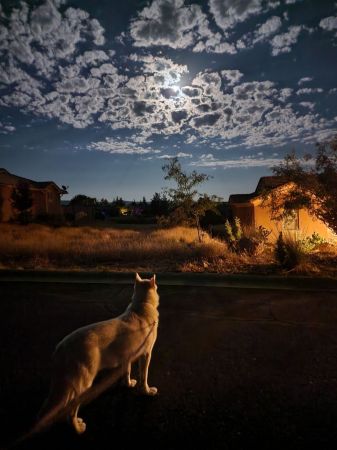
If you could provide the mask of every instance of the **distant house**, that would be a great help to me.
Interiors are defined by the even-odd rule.
[[[285,182],[281,177],[275,176],[261,177],[254,192],[249,194],[234,194],[229,197],[229,203],[233,217],[239,217],[242,224],[248,226],[253,226],[257,228],[261,226],[271,231],[271,239],[276,238],[282,232],[304,236],[310,236],[315,232],[324,238],[329,240],[337,238],[331,230],[324,223],[315,217],[309,214],[308,210],[304,208],[291,211],[282,221],[273,220],[270,208],[263,204],[263,194],[269,191],[277,189],[290,189],[290,183]]]
[[[38,182],[12,174],[5,169],[0,168],[0,220],[4,222],[10,221],[14,217],[16,212],[13,208],[11,198],[12,192],[18,185],[23,184],[28,185],[32,196],[33,203],[31,211],[33,220],[34,219],[39,216],[44,216],[48,215],[53,216],[62,215],[62,210],[60,200],[61,195],[66,193],[66,191],[57,186],[53,181]]]

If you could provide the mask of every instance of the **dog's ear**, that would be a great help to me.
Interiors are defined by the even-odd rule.
[[[142,280],[138,273],[136,273],[135,276],[135,281],[137,282],[141,282]]]
[[[150,280],[151,287],[155,287],[156,283],[156,275],[154,274]]]

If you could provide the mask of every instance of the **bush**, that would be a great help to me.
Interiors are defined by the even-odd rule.
[[[280,233],[275,246],[275,258],[282,267],[287,270],[292,270],[299,266],[303,264],[307,261],[309,252],[303,239],[299,239],[290,235],[284,238],[282,233]]]
[[[259,250],[263,249],[268,239],[268,237],[271,232],[260,225],[258,228],[252,227],[242,227],[239,218],[235,216],[234,223],[230,224],[229,220],[226,220],[225,225],[225,229],[224,238],[227,243],[229,247],[233,252],[240,253],[244,252],[250,255],[254,255],[260,252]]]
[[[322,245],[327,243],[327,241],[317,233],[315,231],[311,236],[307,237],[302,240],[302,243],[305,249],[309,252],[310,252],[316,249]]]

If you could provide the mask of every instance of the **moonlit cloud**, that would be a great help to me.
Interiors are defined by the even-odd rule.
[[[282,21],[280,17],[276,16],[273,16],[268,19],[256,30],[255,35],[254,43],[256,43],[266,39],[277,32],[281,27],[282,25]]]
[[[333,31],[337,30],[337,16],[330,16],[325,18],[320,21],[319,25],[323,30],[328,31]],[[337,33],[335,33],[335,37],[337,37]]]
[[[87,149],[117,154],[145,155],[149,158],[164,157],[171,138],[179,138],[175,152],[183,157],[193,154],[193,150],[208,147],[210,151],[241,148],[279,147],[289,142],[307,142],[336,129],[336,121],[327,117],[319,107],[318,96],[324,92],[335,94],[334,87],[301,87],[314,80],[314,76],[288,77],[279,81],[277,77],[269,78],[268,71],[255,72],[245,61],[253,61],[251,52],[271,46],[272,56],[288,59],[302,33],[306,37],[309,30],[305,24],[293,23],[289,7],[289,20],[285,22],[285,2],[258,0],[210,0],[203,5],[181,0],[152,0],[135,12],[123,32],[123,46],[120,39],[115,47],[105,39],[105,30],[102,24],[83,9],[69,7],[60,1],[47,0],[38,5],[29,7],[25,2],[11,12],[0,27],[1,44],[0,49],[0,107],[15,108],[23,114],[55,120],[59,123],[84,131],[100,128],[118,136],[127,134],[130,138],[111,137],[90,142]],[[335,30],[335,17],[317,18],[315,34]],[[2,132],[9,133],[15,132],[17,127],[3,119]],[[167,142],[165,149],[158,151],[157,141]],[[221,157],[216,164],[221,166]]]
[[[305,77],[301,78],[298,82],[299,87],[300,86],[306,83],[313,81],[313,77]]]
[[[274,158],[264,158],[261,153],[254,155],[250,155],[236,159],[221,159],[215,158],[213,154],[202,154],[200,158],[197,161],[191,162],[191,165],[201,167],[230,169],[241,168],[264,167],[269,168],[280,163],[280,159]]]
[[[90,150],[93,150],[106,152],[111,154],[130,155],[135,155],[133,154],[142,155],[152,153],[160,153],[160,150],[145,147],[138,144],[134,142],[130,139],[126,140],[115,138],[107,138],[103,141],[93,142],[86,147]]]
[[[238,23],[242,22],[246,20],[251,16],[256,15],[261,12],[263,8],[262,4],[264,0],[209,0],[209,4],[211,13],[212,13],[217,24],[221,29],[225,31],[233,27]]]
[[[321,88],[301,88],[303,89],[299,89],[296,93],[298,95],[302,95],[318,93],[322,93],[323,91],[323,89]]]
[[[198,5],[194,4],[189,5],[185,5],[183,0],[153,0],[151,4],[138,13],[137,17],[132,22],[130,28],[130,34],[136,47],[167,46],[175,49],[188,47],[195,43],[197,39],[211,36],[206,16]]]
[[[277,35],[273,38],[271,42],[272,50],[272,56],[276,56],[283,53],[289,53],[292,47],[297,41],[301,32],[304,30],[303,26],[290,26],[287,32],[282,34]]]

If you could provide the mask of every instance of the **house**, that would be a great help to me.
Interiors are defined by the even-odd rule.
[[[302,236],[311,236],[314,232],[319,234],[322,237],[328,240],[335,239],[336,237],[331,229],[324,224],[323,222],[312,215],[304,208],[290,211],[282,220],[273,220],[271,210],[264,201],[264,194],[272,190],[286,190],[290,188],[290,183],[283,180],[278,176],[267,176],[260,179],[254,192],[249,194],[238,194],[230,195],[229,199],[229,203],[233,217],[238,217],[243,225],[257,227],[261,226],[271,231],[270,239],[276,239],[280,232]]]
[[[18,186],[24,184],[28,186],[32,196],[33,204],[31,210],[32,218],[34,219],[39,216],[57,216],[62,214],[62,210],[60,200],[61,195],[66,193],[66,190],[57,186],[53,181],[39,182],[28,179],[12,174],[3,168],[0,168],[0,221],[7,222],[9,221],[14,217],[16,212],[12,205],[11,196],[14,189]]]

